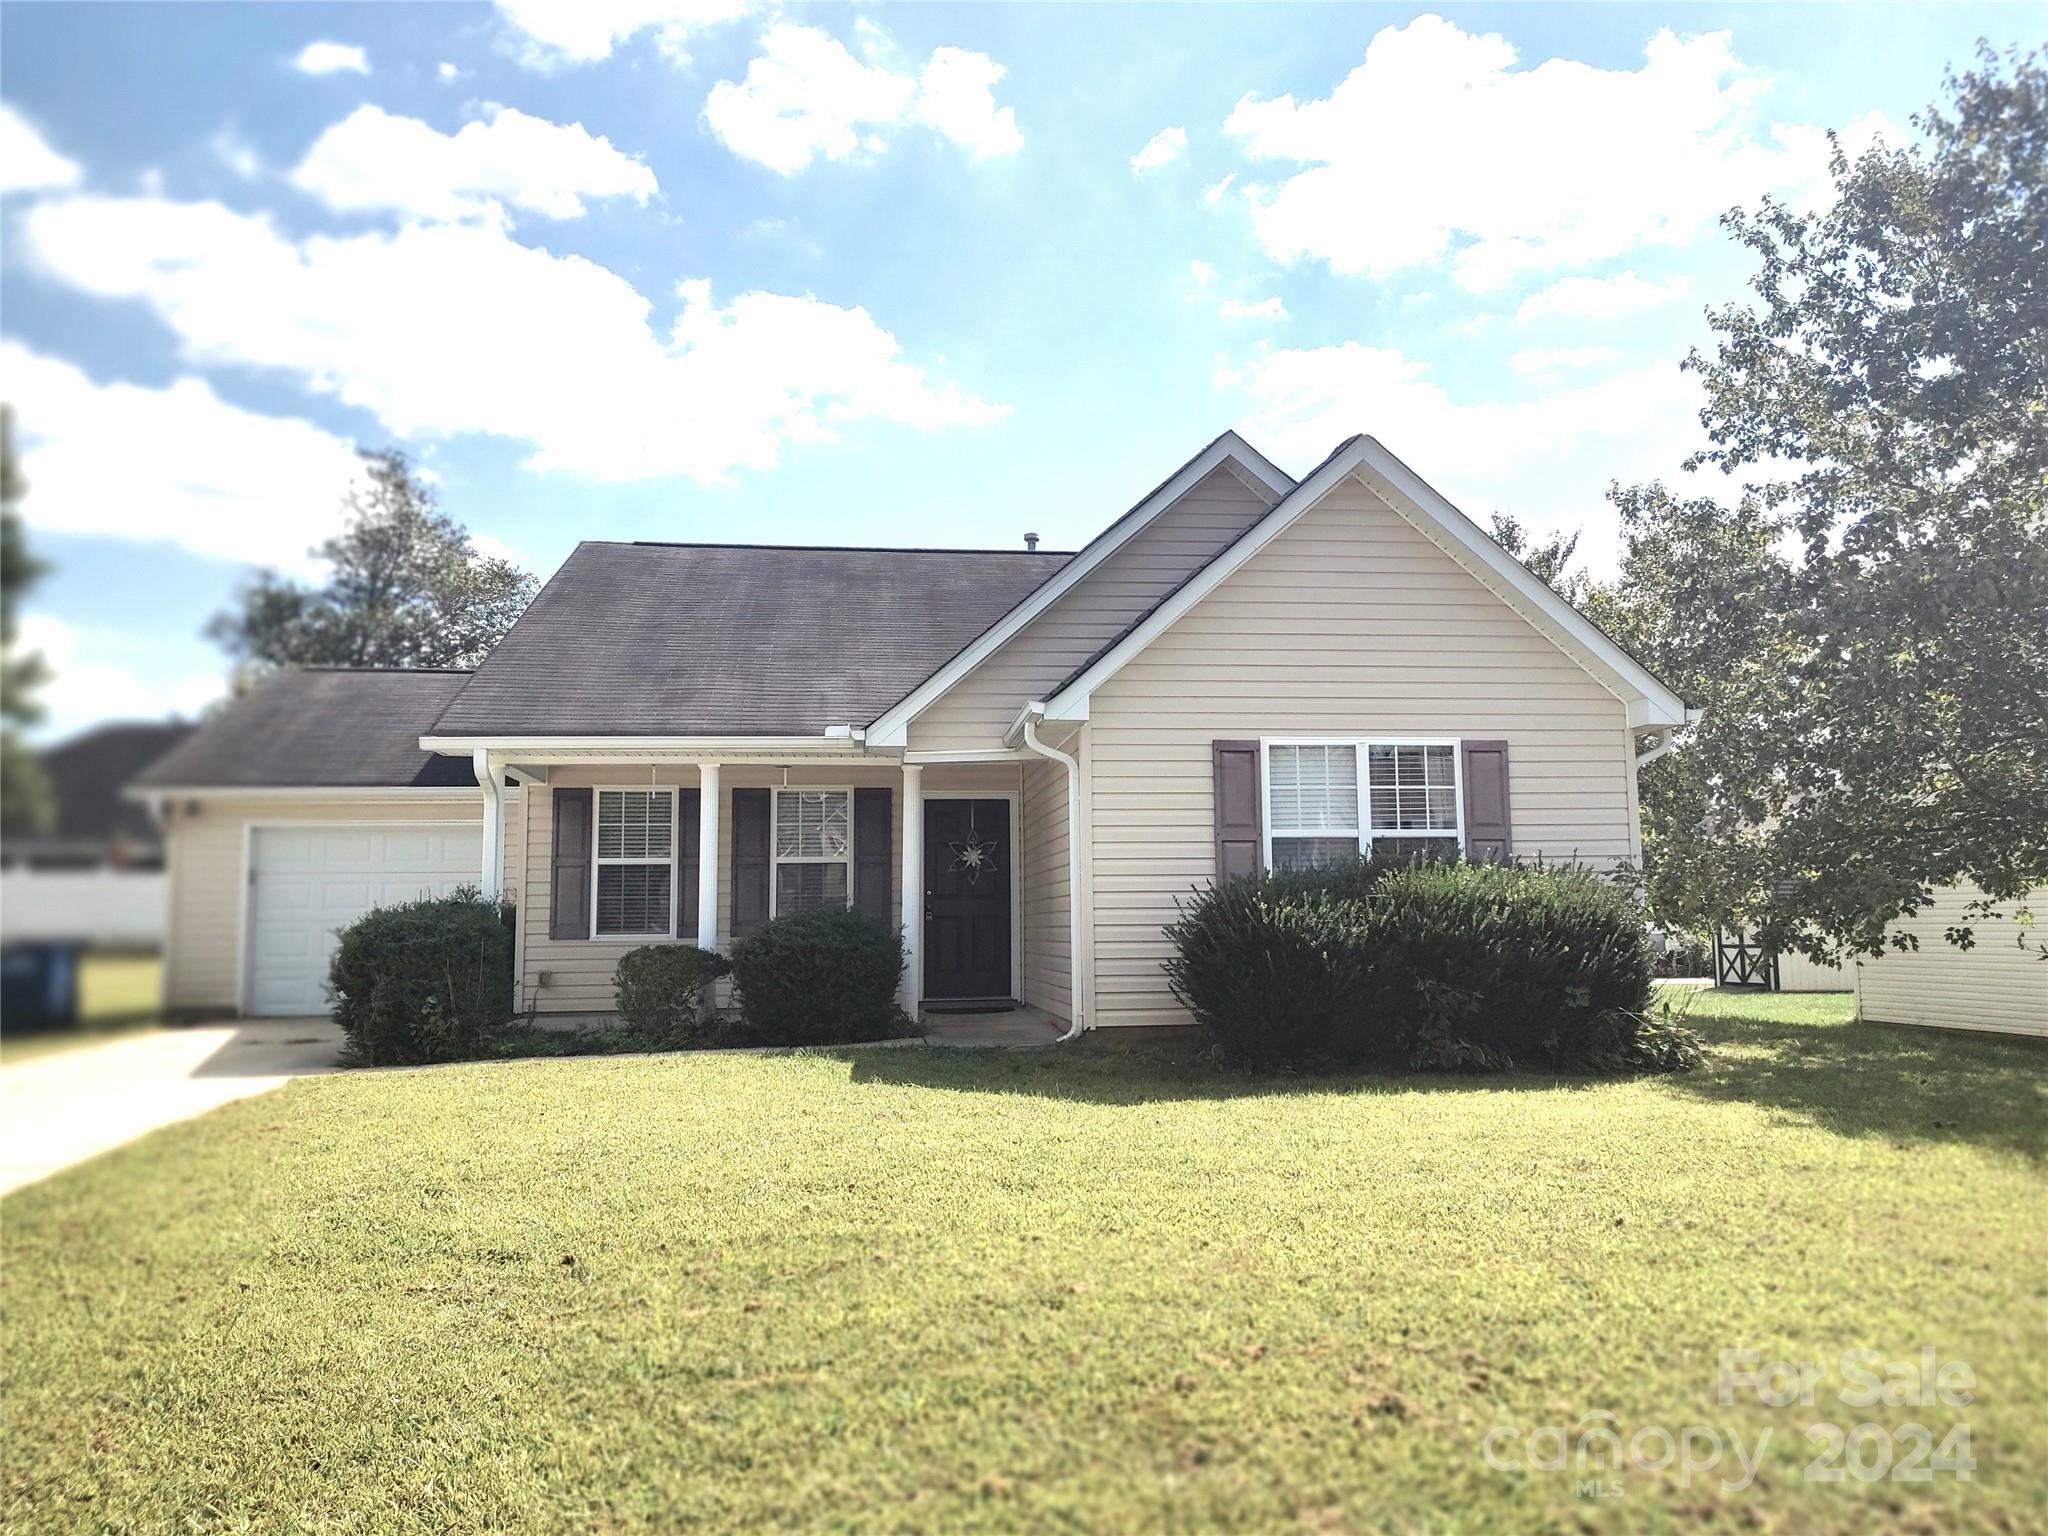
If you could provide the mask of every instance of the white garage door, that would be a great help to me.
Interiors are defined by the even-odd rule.
[[[476,825],[338,823],[332,825],[253,829],[249,1011],[256,1016],[316,1015],[328,1012],[325,984],[338,930],[372,908],[450,891],[479,880],[482,830]]]

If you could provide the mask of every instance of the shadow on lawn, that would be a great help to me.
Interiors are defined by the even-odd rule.
[[[1714,1101],[1749,1103],[1844,1136],[1881,1138],[1894,1143],[1955,1143],[1998,1148],[2038,1162],[2048,1159],[2048,1042],[1900,1026],[1859,1023],[1802,1023],[1735,1017],[1687,1020],[1708,1041],[1710,1060],[1704,1071],[1665,1079],[1672,1091]]]
[[[1843,1136],[1883,1138],[1897,1144],[1949,1142],[1998,1148],[2038,1162],[2048,1159],[2048,1050],[2041,1042],[1842,1022],[1800,1023],[1724,1017],[1688,1020],[1709,1042],[1709,1062],[1698,1072],[1650,1080],[1671,1093],[1728,1103],[1748,1103]],[[1614,1081],[1535,1072],[1471,1076],[1244,1074],[1216,1066],[1190,1047],[1133,1045],[1014,1051],[907,1049],[851,1053],[851,1081],[969,1092],[1024,1094],[1114,1106],[1198,1099],[1222,1100],[1296,1093],[1374,1093],[1579,1092]]]

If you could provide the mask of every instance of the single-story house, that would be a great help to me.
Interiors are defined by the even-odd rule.
[[[1639,740],[1687,719],[1673,692],[1376,441],[1354,436],[1298,482],[1232,432],[1199,451],[1077,553],[582,542],[474,674],[294,672],[271,679],[143,777],[139,789],[164,807],[173,888],[171,1003],[261,1013],[318,1011],[329,927],[381,898],[467,879],[516,901],[518,1005],[556,1013],[610,1009],[616,961],[636,945],[675,940],[721,948],[782,912],[845,902],[904,930],[906,1007],[1014,999],[1078,1031],[1184,1023],[1161,969],[1177,898],[1220,874],[1309,863],[1386,844],[1609,863],[1640,858],[1635,778]]]

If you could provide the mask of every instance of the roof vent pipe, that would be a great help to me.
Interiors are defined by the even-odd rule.
[[[1040,536],[1035,532],[1027,532],[1023,535],[1026,551],[1035,552],[1038,546]]]

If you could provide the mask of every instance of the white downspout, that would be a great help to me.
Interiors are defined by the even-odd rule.
[[[480,888],[486,900],[499,900],[502,894],[503,876],[502,842],[504,820],[499,778],[488,749],[476,748],[473,754],[474,773],[482,793],[482,850]]]
[[[1071,1042],[1086,1030],[1083,981],[1082,825],[1078,759],[1039,740],[1036,723],[1043,717],[1043,702],[1033,702],[1022,715],[1022,739],[1027,748],[1038,755],[1064,765],[1067,775],[1069,853],[1070,961],[1072,1020],[1068,1031],[1059,1038],[1059,1043]]]

